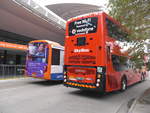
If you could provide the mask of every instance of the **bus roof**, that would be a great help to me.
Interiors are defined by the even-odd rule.
[[[100,15],[104,15],[111,20],[116,24],[121,27],[124,31],[128,33],[129,32],[131,32],[126,28],[122,25],[122,24],[112,17],[108,15],[104,12],[91,12],[93,13],[89,13],[81,15],[74,17],[71,18],[67,20],[67,22],[71,22],[79,19],[82,19],[82,17],[86,17],[84,18],[91,17]]]
[[[63,46],[56,42],[47,40],[33,40],[35,41],[31,41],[30,43],[37,42],[47,42],[47,43],[57,47],[64,48]]]
[[[93,16],[99,15],[105,12],[91,12],[93,13],[89,13],[76,16],[69,19],[66,21],[71,21],[79,19],[84,16],[88,16],[86,17],[90,16],[88,17]]]

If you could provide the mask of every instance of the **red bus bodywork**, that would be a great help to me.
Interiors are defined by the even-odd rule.
[[[124,29],[119,23],[105,13],[92,13],[94,14],[89,14],[84,16],[76,17],[68,20],[67,23],[66,28],[65,47],[64,78],[64,85],[68,87],[80,88],[81,89],[83,88],[96,89],[108,92],[121,89],[122,87],[122,80],[125,79],[126,81],[126,85],[128,86],[137,82],[141,80],[141,74],[131,68],[125,69],[121,71],[116,71],[113,66],[112,59],[112,55],[116,55],[125,57],[129,58],[128,53],[126,52],[121,52],[121,47],[117,44],[116,43],[117,40],[109,36],[106,24],[106,18],[110,20],[123,29]],[[92,22],[92,18],[94,23],[95,20],[96,29],[91,27],[86,28],[82,28],[84,26],[88,26],[87,24],[93,23]],[[74,27],[75,24],[77,29],[71,29],[68,27]],[[86,33],[85,34],[84,29],[86,32],[87,29],[92,31],[87,31],[91,33]],[[78,29],[81,27],[82,29]]]

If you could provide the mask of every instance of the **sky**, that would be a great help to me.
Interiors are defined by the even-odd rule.
[[[78,3],[89,4],[94,5],[101,6],[105,7],[108,2],[108,0],[34,0],[37,2],[41,4],[42,5],[56,4],[58,3]],[[62,1],[63,1],[64,2],[62,2]]]

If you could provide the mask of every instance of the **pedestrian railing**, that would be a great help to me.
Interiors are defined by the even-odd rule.
[[[0,78],[7,78],[20,77],[24,75],[25,65],[0,65]]]

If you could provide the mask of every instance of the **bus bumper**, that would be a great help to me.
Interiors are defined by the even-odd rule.
[[[93,90],[98,91],[102,91],[103,92],[104,91],[102,87],[96,87],[96,85],[92,83],[80,83],[72,81],[66,81],[68,82],[64,82],[64,86],[69,87],[81,89]]]

